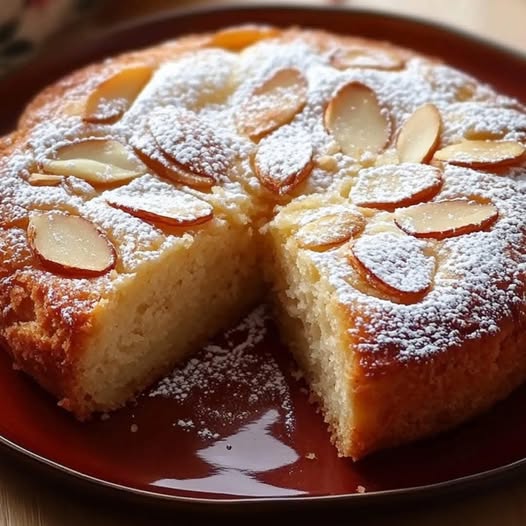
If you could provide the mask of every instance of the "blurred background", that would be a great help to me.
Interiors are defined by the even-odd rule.
[[[221,0],[0,0],[0,74],[21,63],[42,45],[47,43],[96,37],[97,32],[103,32],[115,25],[144,16],[160,15],[164,12],[195,7],[216,6],[235,3],[245,5],[285,3],[279,1],[251,0],[228,2]],[[522,53],[526,53],[526,0],[301,0],[287,0],[292,4],[345,6],[409,15],[449,25],[492,40]]]

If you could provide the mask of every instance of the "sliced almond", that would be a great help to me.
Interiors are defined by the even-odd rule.
[[[413,236],[421,238],[427,238],[442,239],[484,230],[489,228],[498,219],[498,209],[491,203],[482,203],[465,199],[454,199],[420,204],[408,208],[400,209],[395,212],[395,222],[400,229]]]
[[[201,177],[184,170],[178,165],[168,158],[159,150],[154,147],[147,147],[143,139],[150,137],[152,142],[155,142],[148,131],[146,137],[142,137],[140,142],[133,143],[136,154],[142,161],[146,165],[155,173],[161,177],[183,185],[204,190],[209,189],[215,184],[214,180],[208,177]]]
[[[239,51],[262,40],[278,36],[280,32],[277,28],[269,26],[259,25],[242,25],[221,30],[215,33],[211,38],[209,45],[226,49],[233,51]]]
[[[154,112],[148,122],[149,132],[153,138],[157,147],[169,162],[164,163],[157,157],[152,161],[163,164],[167,176],[180,183],[198,187],[210,187],[229,171],[232,153],[225,143],[206,122],[201,119],[193,112],[174,107],[172,108],[163,108]],[[156,150],[150,146],[150,155]],[[143,149],[142,154],[149,154]]]
[[[436,266],[434,257],[426,254],[422,243],[408,236],[386,232],[373,235],[365,235],[359,238],[353,243],[349,257],[350,262],[354,267],[369,284],[381,292],[395,298],[404,303],[419,301],[424,294],[428,292],[432,284]]]
[[[350,193],[350,199],[354,205],[391,211],[401,207],[406,207],[433,198],[438,192],[442,185],[442,177],[441,172],[438,168],[427,165],[408,163],[397,165],[384,165],[361,170],[358,174],[355,184]]]
[[[331,55],[330,60],[331,65],[336,68],[342,70],[350,68],[365,68],[385,70],[396,70],[401,69],[404,65],[403,59],[398,55],[387,50],[371,49],[359,46],[353,46],[339,49]]]
[[[89,96],[86,102],[83,119],[89,122],[97,122],[110,123],[114,122],[124,114],[150,79],[152,74],[152,68],[144,65],[126,67],[100,83]]]
[[[61,183],[64,179],[64,177],[59,175],[46,174],[42,173],[31,173],[27,179],[29,183],[33,186],[56,186]]]
[[[203,224],[213,218],[213,207],[205,201],[174,188],[167,194],[155,194],[127,195],[109,194],[105,196],[106,201],[112,206],[139,218],[156,224],[179,227],[189,227]]]
[[[95,185],[125,182],[145,173],[147,168],[127,149],[118,141],[106,139],[89,139],[67,144],[58,149],[54,159],[47,160],[42,163],[42,167],[47,174],[77,177]]]
[[[347,210],[328,214],[318,218],[302,226],[294,235],[300,247],[311,250],[325,250],[341,244],[347,241],[351,238],[362,232],[365,225],[364,217],[360,213],[356,211]]]
[[[92,223],[81,217],[62,213],[51,212],[49,213],[41,213],[31,216],[28,227],[28,238],[32,248],[47,269],[51,271],[75,277],[89,277],[102,275],[114,267],[116,263],[116,251],[105,235]]]
[[[460,143],[448,146],[436,152],[434,156],[434,160],[444,161],[452,164],[474,168],[480,168],[502,166],[518,161],[526,152],[526,148],[518,142],[510,141],[472,140],[468,140]]]
[[[438,144],[440,135],[441,125],[441,117],[439,112],[433,104],[428,103],[418,108],[408,119],[403,125],[399,133],[396,146],[400,162],[405,163],[424,163],[430,160]]]
[[[309,136],[304,132],[292,129],[292,127],[283,127],[275,132],[260,143],[254,159],[254,164],[256,175],[264,186],[276,194],[281,195],[289,193],[308,177],[313,167],[312,155],[313,151]]]
[[[345,85],[337,91],[327,106],[324,117],[326,129],[331,133],[343,152],[347,155],[358,158],[366,151],[377,153],[383,150],[391,137],[391,125],[389,120],[381,109],[374,91],[360,82],[352,82]]]
[[[236,118],[239,132],[248,136],[253,140],[256,141],[278,128],[290,122],[305,106],[307,99],[307,80],[299,70],[294,68],[285,68],[277,71],[255,89],[240,107]]]

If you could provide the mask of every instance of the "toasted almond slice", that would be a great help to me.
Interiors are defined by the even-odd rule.
[[[278,69],[274,74],[257,87],[241,106],[237,114],[237,125],[239,132],[249,136],[252,140],[256,141],[278,128],[290,122],[305,106],[307,99],[307,80],[299,70],[294,68]]]
[[[526,148],[519,143],[512,141],[468,140],[460,143],[448,146],[436,152],[434,156],[435,160],[443,161],[456,165],[477,168],[493,167],[506,165],[519,160],[526,153]]]
[[[354,46],[338,49],[330,58],[330,62],[333,67],[342,70],[350,68],[365,68],[385,70],[394,70],[401,69],[404,65],[403,59],[398,55],[393,52],[385,50],[373,50],[358,46]]]
[[[198,198],[174,188],[168,195],[156,194],[127,195],[109,194],[105,196],[106,201],[112,206],[139,218],[156,224],[180,227],[180,226],[189,227],[203,224],[213,218],[213,207],[208,203]]]
[[[217,32],[212,36],[208,45],[212,46],[219,47],[233,51],[239,51],[246,47],[256,43],[261,40],[278,36],[281,32],[276,28],[271,26],[257,25],[250,25],[245,25],[227,28]]]
[[[46,174],[42,173],[31,173],[27,179],[29,183],[34,186],[56,186],[61,183],[64,179],[64,177],[59,175]]]
[[[302,226],[294,235],[300,247],[312,250],[325,250],[341,244],[347,241],[351,238],[362,232],[365,225],[364,217],[357,211],[348,210],[329,214],[318,218]]]
[[[101,163],[111,165],[141,174],[145,172],[145,166],[135,157],[131,151],[118,141],[104,138],[90,138],[66,144],[57,150],[56,155],[56,159],[61,160],[69,160],[82,158],[95,160]]]
[[[74,159],[65,161],[53,160],[43,162],[42,165],[45,171],[51,174],[66,176],[73,176],[84,180],[92,184],[109,184],[127,181],[141,174],[89,159]]]
[[[41,164],[46,173],[65,176],[75,176],[95,185],[100,184],[112,184],[127,181],[145,173],[146,168],[133,154],[120,143],[114,140],[104,139],[89,139],[67,144],[58,149],[55,155],[56,159],[46,160]]]
[[[354,205],[391,211],[401,207],[406,207],[433,198],[438,192],[442,185],[442,178],[441,171],[437,168],[432,166],[412,163],[406,163],[398,165],[384,165],[361,170],[350,193],[350,199]]]
[[[171,107],[158,110],[153,113],[148,122],[148,129],[158,148],[171,163],[171,173],[175,180],[191,186],[211,186],[228,172],[231,162],[232,153],[228,146],[214,131],[209,125],[194,113],[180,108]]]
[[[160,150],[145,146],[144,139],[149,135],[153,143],[154,141],[149,132],[145,132],[148,134],[133,146],[138,157],[155,173],[159,176],[177,183],[191,187],[205,190],[209,189],[216,183],[212,178],[199,176],[191,173],[184,170],[161,152]]]
[[[84,112],[84,120],[91,122],[96,122],[111,123],[119,119],[130,106],[152,76],[152,67],[143,65],[137,65],[124,68],[102,82],[92,91],[87,100]]]
[[[416,237],[442,239],[484,230],[490,227],[498,219],[498,209],[491,203],[482,203],[465,199],[453,199],[415,205],[408,208],[400,209],[395,212],[395,224],[405,232]]]
[[[313,151],[309,136],[300,130],[295,130],[289,126],[279,129],[260,143],[254,159],[254,165],[256,174],[263,185],[274,193],[281,195],[289,193],[308,177],[313,167],[312,155]]]
[[[441,126],[441,117],[439,112],[435,105],[428,103],[418,108],[408,119],[403,125],[399,133],[396,146],[400,162],[415,163],[422,163],[427,162],[431,159],[439,141]]]
[[[383,112],[378,102],[374,91],[360,82],[350,82],[338,90],[327,106],[324,118],[326,128],[332,135],[341,148],[342,152],[353,157],[358,157],[365,151],[377,153],[384,149],[390,138],[391,132],[391,126],[390,122]]]
[[[428,292],[432,284],[435,271],[435,257],[425,254],[423,243],[408,236],[385,232],[380,234],[362,236],[353,243],[349,257],[351,263],[367,282],[382,293],[393,296],[402,302],[412,302],[420,300],[424,294]]]
[[[103,233],[92,223],[81,217],[62,213],[52,212],[35,214],[30,217],[28,228],[28,238],[32,248],[47,269],[51,271],[75,277],[87,277],[103,275],[116,265],[116,253],[114,247]]]

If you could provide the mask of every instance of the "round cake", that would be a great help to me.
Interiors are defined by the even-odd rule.
[[[341,455],[358,459],[376,450],[424,437],[451,427],[492,406],[526,379],[526,200],[526,109],[520,102],[435,59],[386,43],[306,29],[248,25],[185,37],[108,59],[76,71],[38,94],[20,117],[17,129],[0,141],[0,341],[18,366],[58,398],[60,405],[82,420],[96,412],[117,409],[261,300],[271,301],[282,338],[300,366]]]

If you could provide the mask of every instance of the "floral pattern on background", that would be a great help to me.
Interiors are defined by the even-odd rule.
[[[79,12],[92,4],[93,0],[0,0],[0,76],[13,66],[27,58],[41,42],[65,25]]]

